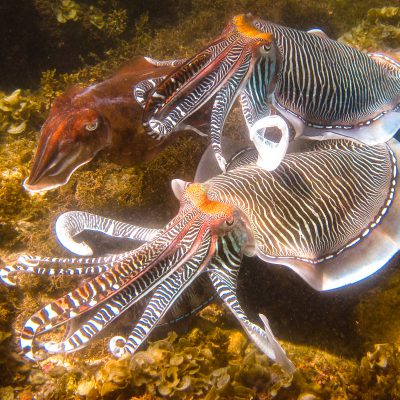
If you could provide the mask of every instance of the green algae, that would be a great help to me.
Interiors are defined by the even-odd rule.
[[[341,40],[355,47],[371,51],[388,50],[396,49],[399,47],[400,39],[400,7],[383,7],[381,8],[374,8],[369,10],[365,19],[358,25],[343,35],[340,39]]]
[[[205,329],[193,328],[183,335],[171,332],[164,338],[151,343],[146,350],[139,351],[133,356],[116,360],[104,355],[99,359],[93,354],[86,357],[65,357],[62,365],[55,359],[43,362],[41,369],[28,372],[31,391],[38,398],[43,398],[51,392],[54,399],[71,399],[78,395],[83,399],[117,398],[154,399],[168,398],[179,399],[197,398],[202,399],[250,399],[254,398],[283,400],[296,399],[308,400],[317,399],[337,400],[342,399],[399,399],[399,385],[397,381],[400,366],[399,347],[394,345],[376,345],[374,351],[369,352],[358,362],[330,354],[315,347],[283,343],[284,347],[298,368],[292,377],[288,375],[257,350],[238,329],[225,325],[223,317]],[[199,317],[192,323],[195,327],[198,323]]]

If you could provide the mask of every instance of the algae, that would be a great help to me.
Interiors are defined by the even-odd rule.
[[[380,8],[374,8],[369,10],[365,19],[360,24],[353,28],[348,32],[341,36],[340,40],[360,49],[364,49],[370,51],[383,51],[398,50],[400,45],[400,7],[384,7]]]

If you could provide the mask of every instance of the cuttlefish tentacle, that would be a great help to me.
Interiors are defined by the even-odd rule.
[[[236,292],[239,272],[242,259],[242,248],[234,231],[225,237],[223,241],[217,243],[223,246],[222,252],[217,250],[217,254],[210,264],[208,271],[210,278],[217,293],[237,319],[248,335],[260,349],[265,354],[271,359],[275,361],[283,367],[287,372],[292,373],[295,368],[293,364],[288,358],[285,352],[272,333],[267,320],[265,316],[260,316],[265,326],[265,331],[250,321],[239,303]]]
[[[251,60],[249,56],[246,54],[247,63],[244,63],[245,66],[240,67],[233,77],[229,79],[217,94],[214,101],[211,115],[210,134],[211,144],[220,167],[223,172],[226,168],[226,161],[222,154],[221,142],[222,130],[227,116],[237,94],[237,88],[242,85],[246,76],[249,64]]]
[[[167,76],[161,76],[163,77],[152,78],[144,80],[135,85],[133,89],[133,95],[138,104],[144,109],[146,105],[146,103],[149,93],[163,81],[166,77]]]
[[[98,299],[94,296],[90,297],[89,308],[87,304],[88,298],[83,304],[82,302],[76,307],[68,309],[66,313],[55,315],[49,320],[44,320],[43,315],[45,311],[54,310],[54,305],[48,305],[38,313],[42,318],[43,322],[33,335],[28,335],[22,336],[23,344],[28,348],[42,348],[51,353],[69,352],[77,350],[77,346],[82,347],[88,343],[94,336],[98,334],[116,318],[134,304],[141,300],[159,285],[159,281],[171,274],[171,271],[179,270],[180,266],[189,257],[193,249],[187,246],[180,246],[178,252],[164,259],[155,266],[152,269],[148,274],[143,274],[144,267],[138,268],[139,275],[131,274],[132,282],[121,290],[117,287],[114,293],[109,294],[106,301],[102,298]],[[61,342],[40,342],[36,341],[36,337],[56,328],[70,320],[83,314],[101,304],[100,308],[95,313],[95,315],[84,321],[78,329]],[[60,303],[61,298],[55,302]],[[74,295],[70,293],[68,296]],[[44,321],[47,325],[43,325]]]
[[[203,271],[208,264],[214,252],[215,246],[215,238],[208,229],[200,239],[199,245],[194,255],[179,268],[174,271],[168,278],[163,281],[152,296],[143,314],[126,341],[119,337],[118,338],[124,345],[120,347],[115,339],[110,342],[110,350],[114,355],[119,357],[126,353],[134,353],[140,345],[144,342],[151,332],[182,293]]]
[[[213,104],[222,108],[216,112],[221,114],[220,124],[225,121],[225,113],[229,112],[233,102],[240,91],[244,77],[251,73],[260,57],[270,59],[276,57],[276,48],[274,44],[272,35],[258,31],[246,24],[242,16],[238,16],[230,23],[221,37],[217,39],[206,49],[180,66],[149,94],[143,118],[144,125],[149,127],[153,134],[166,135],[172,132],[186,118],[192,114],[211,99],[220,87],[227,85],[231,86],[227,94],[233,91],[235,95],[229,95],[229,104],[219,101]],[[218,127],[221,131],[223,127]]]
[[[193,266],[197,266],[200,272],[208,263],[214,251],[216,235],[211,232],[213,224],[204,223],[205,218],[204,213],[193,207],[190,200],[183,203],[180,214],[155,238],[130,254],[130,257],[114,265],[106,272],[99,275],[78,289],[73,291],[45,307],[28,320],[24,327],[21,337],[21,346],[30,358],[36,357],[36,348],[42,348],[47,351],[56,352],[73,351],[76,344],[80,345],[96,334],[111,321],[105,321],[103,325],[96,321],[96,327],[97,331],[85,336],[86,329],[75,332],[64,341],[59,343],[45,343],[37,342],[36,337],[51,330],[105,302],[109,302],[115,295],[130,287],[134,287],[136,295],[131,297],[128,306],[141,299],[152,290],[159,288],[160,293],[164,291],[168,284],[162,283],[172,274],[179,273],[189,266],[195,272],[193,276],[189,276],[190,282],[198,276]],[[201,207],[205,207],[212,213],[217,213],[215,219],[220,223],[219,210],[231,210],[231,206],[208,204],[203,189],[195,186],[188,198]],[[177,296],[186,286],[186,281],[182,281],[184,285],[176,294]],[[127,351],[132,347],[128,339],[127,346]],[[206,248],[206,256],[201,256]]]
[[[158,229],[147,228],[126,223],[115,220],[90,213],[77,211],[72,211],[61,214],[58,218],[55,225],[55,229],[57,238],[65,248],[74,253],[84,256],[88,256],[93,254],[91,247],[85,242],[76,242],[73,237],[84,231],[88,230],[103,233],[109,236],[140,241],[148,241],[155,237],[161,231]]]
[[[131,252],[127,253],[94,258],[95,257],[66,258],[30,256],[26,255],[19,257],[17,263],[0,268],[0,280],[6,284],[12,286],[16,284],[12,279],[14,274],[20,272],[29,273],[37,275],[58,276],[64,275],[73,276],[71,275],[86,276],[96,275],[106,271],[111,267],[109,263],[121,260]]]
[[[203,232],[206,229],[196,217],[198,213],[195,209],[190,210],[184,205],[180,214],[151,242],[146,243],[138,249],[130,253],[129,257],[115,264],[104,273],[99,275],[78,289],[73,291],[45,307],[33,316],[25,325],[21,338],[21,345],[31,357],[32,349],[37,347],[36,336],[51,330],[72,319],[88,311],[99,304],[109,299],[114,295],[133,283],[138,287],[136,297],[133,302],[140,299],[155,287],[159,279],[164,278],[191,258],[202,243]],[[64,351],[65,343],[59,346],[53,343],[49,347],[54,350]],[[46,348],[43,343],[38,346]]]
[[[185,59],[180,59],[166,60],[162,60],[154,59],[150,57],[147,56],[143,58],[151,64],[157,67],[176,67],[182,64],[187,60]]]

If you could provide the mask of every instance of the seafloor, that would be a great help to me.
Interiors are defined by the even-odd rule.
[[[222,30],[229,17],[238,13],[247,12],[296,28],[305,29],[320,27],[329,35],[364,50],[398,52],[400,47],[400,9],[398,0],[279,0],[275,1],[251,0],[92,0],[22,0],[1,2],[0,9],[0,249],[1,266],[23,253],[42,255],[67,255],[57,243],[52,230],[56,215],[67,210],[84,210],[139,224],[160,227],[173,216],[178,207],[169,186],[171,178],[192,179],[198,161],[207,143],[196,135],[186,135],[145,166],[126,167],[109,162],[106,154],[100,154],[94,161],[79,169],[67,185],[43,195],[30,195],[22,189],[21,182],[27,176],[41,125],[45,120],[51,101],[73,83],[85,84],[104,79],[122,63],[135,55],[147,55],[161,59],[181,58],[191,55]],[[19,354],[18,333],[24,321],[40,307],[78,285],[78,280],[64,277],[55,279],[21,276],[17,287],[0,287],[0,399],[151,399],[155,398],[248,399],[400,399],[400,272],[398,256],[384,270],[357,285],[326,293],[315,292],[290,271],[252,259],[243,262],[240,292],[241,300],[252,319],[262,312],[268,316],[271,326],[298,369],[291,378],[259,352],[247,339],[238,325],[220,304],[209,306],[197,316],[153,334],[149,345],[133,357],[116,361],[109,356],[107,342],[112,335],[129,333],[131,325],[129,313],[86,349],[70,355],[52,357],[38,364],[27,362]],[[233,112],[225,132],[232,134],[243,126],[240,115]],[[102,252],[115,250],[116,242],[102,242]]]

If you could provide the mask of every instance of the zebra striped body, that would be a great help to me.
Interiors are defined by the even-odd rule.
[[[380,54],[366,54],[314,31],[304,32],[270,23],[249,15],[240,15],[233,18],[221,35],[207,47],[178,67],[148,94],[143,123],[152,130],[152,135],[167,135],[180,126],[186,118],[196,112],[213,98],[210,135],[213,148],[221,169],[225,170],[225,162],[221,148],[221,135],[226,118],[236,98],[240,93],[242,109],[250,135],[260,155],[259,165],[268,170],[274,170],[285,154],[289,140],[289,131],[295,132],[292,136],[346,136],[366,144],[373,145],[385,142],[395,135],[400,126],[400,64],[387,56]],[[268,51],[264,52],[259,39],[263,35],[270,35]],[[281,131],[281,137],[276,144],[276,135],[269,129],[274,126]]]
[[[223,203],[236,205],[248,218],[259,250],[271,258],[296,258],[313,263],[320,263],[325,259],[340,254],[346,247],[356,243],[360,238],[368,234],[387,211],[393,199],[396,182],[397,170],[396,160],[385,144],[372,147],[360,145],[350,141],[332,141],[318,142],[313,151],[288,155],[275,172],[269,172],[253,165],[244,166],[224,175],[211,179],[208,194],[209,198]]]
[[[400,144],[367,146],[348,140],[329,140],[320,142],[308,141],[301,152],[288,154],[279,167],[273,172],[268,172],[254,164],[254,151],[240,153],[230,164],[233,169],[202,184],[173,180],[173,189],[181,204],[179,212],[163,229],[158,230],[140,247],[129,252],[104,258],[55,259],[25,257],[16,265],[0,269],[0,278],[7,283],[10,275],[17,271],[56,274],[60,271],[81,274],[99,274],[78,288],[42,308],[26,322],[21,335],[21,346],[27,358],[37,359],[41,351],[49,354],[75,351],[82,347],[131,306],[145,306],[128,339],[116,337],[110,342],[111,351],[117,356],[135,351],[189,287],[207,273],[217,293],[236,317],[248,334],[262,351],[289,371],[293,371],[293,366],[272,334],[267,319],[262,315],[263,328],[248,320],[236,296],[238,273],[243,254],[256,255],[265,260],[286,265],[293,269],[317,290],[324,290],[349,284],[364,278],[383,266],[400,248],[400,195],[397,190],[397,161],[400,156]],[[81,216],[85,222],[78,228],[73,224],[67,224],[65,229],[72,229],[72,233],[91,228],[112,235],[108,228],[119,226],[116,222],[84,213],[73,213],[66,216],[65,221],[78,221]],[[78,317],[81,323],[67,338],[58,342],[39,341],[38,336],[62,326],[68,321]],[[138,227],[125,225],[125,232],[143,233]]]
[[[384,67],[373,58],[349,46],[326,37],[281,26],[257,18],[253,23],[256,28],[274,35],[277,45],[281,54],[281,66],[274,94],[275,100],[279,107],[283,108],[294,114],[308,125],[319,128],[331,129],[336,127],[350,129],[358,125],[365,125],[380,117],[386,112],[396,109],[400,102],[400,65],[388,64]],[[262,84],[261,78],[258,84]]]

